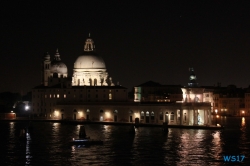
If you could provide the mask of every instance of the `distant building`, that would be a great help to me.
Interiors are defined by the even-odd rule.
[[[241,116],[250,116],[249,111],[246,111],[245,108],[245,101],[247,104],[247,94],[245,90],[241,88],[238,88],[234,85],[230,85],[226,87],[214,87],[213,92],[213,102],[212,100],[213,108],[213,112],[222,115]]]
[[[181,85],[162,85],[158,83],[152,81],[148,81],[148,82],[141,84],[135,87],[134,88],[134,101],[137,102],[173,102],[180,101],[182,100],[182,96]]]

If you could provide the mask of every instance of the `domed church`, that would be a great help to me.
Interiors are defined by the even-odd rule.
[[[48,52],[45,54],[44,58],[44,62],[42,66],[43,66],[42,71],[42,84],[44,84],[44,86],[48,86],[49,84],[49,80],[51,80],[53,78],[67,78],[68,76],[67,70],[67,66],[61,61],[60,55],[57,48],[54,58],[55,59],[51,62],[50,60],[50,56]]]
[[[90,38],[90,34],[89,36],[86,40],[84,48],[84,51],[82,55],[78,57],[74,64],[73,74],[72,81],[72,86],[105,86],[109,85],[113,86],[112,79],[107,80],[108,78],[108,74],[106,70],[106,66],[104,61],[101,56],[97,55],[95,48],[94,41]]]
[[[90,33],[87,39],[86,39],[84,47],[83,54],[79,56],[76,60],[74,64],[73,74],[71,82],[71,86],[115,86],[115,85],[112,81],[111,77],[108,78],[108,74],[107,72],[105,63],[102,57],[97,54],[95,48],[94,42],[92,38],[90,38]],[[58,49],[57,49],[53,60],[51,62],[50,57],[51,56],[47,53],[45,54],[43,63],[42,72],[42,84],[45,86],[51,86],[57,84],[61,82],[69,81],[68,74],[67,66],[62,62]]]
[[[60,55],[57,49],[52,61],[48,52],[43,56],[42,71],[42,84],[32,89],[32,116],[37,117],[42,117],[46,119],[63,120],[77,120],[96,121],[142,123],[162,124],[165,123],[173,125],[207,125],[211,124],[211,106],[210,102],[202,102],[207,99],[205,97],[204,88],[199,88],[193,68],[191,71],[189,86],[184,88],[179,87],[178,93],[171,91],[174,87],[159,85],[141,85],[135,88],[135,100],[128,99],[128,91],[126,87],[114,84],[111,77],[109,77],[104,60],[96,51],[93,39],[89,35],[86,40],[83,49],[83,53],[75,60],[72,77],[68,77],[68,71],[67,66],[63,63]],[[167,101],[168,97],[164,96],[164,102],[159,102],[159,89],[166,94],[174,96],[180,96],[176,102]],[[153,95],[157,98],[156,102],[151,102],[151,99]],[[145,102],[144,97],[148,97],[150,102]],[[157,89],[157,93],[152,93],[152,89]],[[179,93],[182,89],[183,95]],[[211,96],[212,94],[207,94]]]

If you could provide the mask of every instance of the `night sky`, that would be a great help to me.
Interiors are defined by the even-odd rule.
[[[68,66],[68,74],[71,78],[73,71],[73,65],[78,56],[82,54],[85,40],[90,32],[95,44],[98,54],[104,58],[109,75],[113,80],[130,89],[135,86],[150,80],[163,84],[186,85],[189,80],[189,66],[194,68],[200,85],[212,86],[221,81],[222,87],[233,83],[238,87],[249,87],[250,81],[250,13],[248,1],[210,1],[206,0],[192,1],[151,1],[147,3],[143,1],[130,3],[126,1],[119,3],[115,1],[91,1],[77,3],[68,1],[58,2],[15,2],[0,2],[1,12],[0,36],[1,40],[0,80],[0,92],[6,91],[26,93],[41,83],[41,64],[44,53],[48,52],[53,57],[58,47],[62,61]]]

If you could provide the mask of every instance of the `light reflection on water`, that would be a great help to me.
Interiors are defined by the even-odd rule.
[[[241,126],[244,127],[245,127],[245,117],[242,117],[242,121]]]
[[[3,147],[0,151],[5,165],[84,165],[223,165],[223,155],[235,155],[244,154],[246,157],[245,164],[249,163],[248,159],[250,152],[250,133],[249,118],[228,118],[220,123],[230,122],[231,127],[221,131],[211,130],[178,129],[170,128],[168,133],[164,133],[161,128],[155,127],[141,127],[137,129],[135,135],[129,134],[130,126],[124,126],[99,125],[93,124],[85,125],[86,134],[93,139],[99,139],[104,141],[104,145],[100,146],[80,147],[70,145],[71,138],[78,138],[78,134],[80,129],[80,125],[69,125],[57,123],[41,122],[33,122],[33,132],[26,135],[27,141],[21,143],[18,139],[19,131],[27,124],[19,122],[1,122],[0,133],[3,137]],[[9,133],[6,135],[3,133]]]

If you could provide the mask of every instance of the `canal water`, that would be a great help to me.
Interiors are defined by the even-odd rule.
[[[129,134],[130,126],[125,126],[90,124],[85,125],[87,135],[94,139],[100,139],[104,141],[104,145],[95,145],[88,147],[71,146],[70,141],[74,138],[78,138],[80,126],[78,125],[63,124],[50,122],[32,122],[33,131],[27,136],[29,141],[22,141],[18,140],[21,129],[27,126],[27,122],[0,122],[0,134],[1,138],[0,147],[0,153],[1,165],[15,166],[18,165],[68,165],[76,166],[89,165],[180,165],[235,165],[250,165],[250,118],[234,117],[229,117],[225,118],[220,118],[217,122],[226,126],[225,130],[182,129],[170,128],[168,133],[164,133],[160,127],[141,127],[137,129],[135,135]],[[224,162],[224,155],[245,155],[243,162]]]

